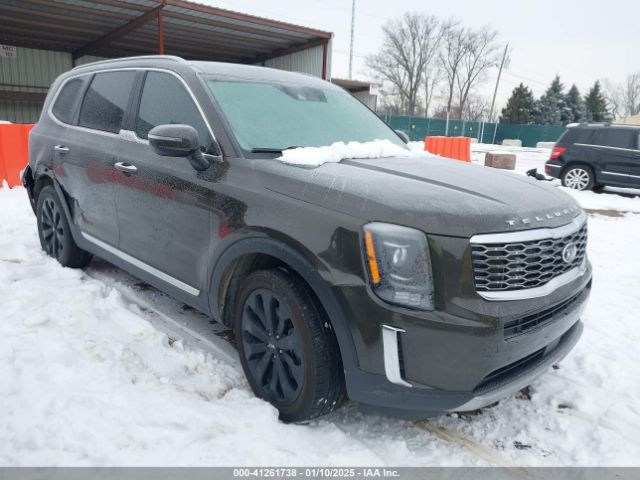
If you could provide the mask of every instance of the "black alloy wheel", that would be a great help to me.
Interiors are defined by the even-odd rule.
[[[291,319],[291,310],[273,291],[262,288],[253,291],[245,301],[242,318],[242,334],[241,339],[246,361],[263,393],[263,397],[276,406],[287,406],[296,401],[302,388],[304,380],[303,356],[301,339]]]
[[[340,352],[336,336],[320,303],[304,280],[294,273],[278,268],[256,270],[246,276],[239,285],[238,293],[234,297],[234,330],[241,363],[248,382],[256,396],[265,400],[278,409],[280,419],[285,422],[296,422],[305,421],[328,413],[339,407],[346,398],[344,375]]]
[[[68,233],[65,230],[62,220],[62,214],[52,198],[45,198],[43,202],[40,219],[42,232],[44,250],[50,256],[59,260],[62,256],[64,251],[65,237]]]

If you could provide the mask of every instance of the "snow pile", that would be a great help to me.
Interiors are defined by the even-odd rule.
[[[404,148],[395,144],[388,140],[377,140],[369,142],[357,142],[353,141],[348,143],[341,142],[337,142],[329,146],[319,147],[307,147],[291,149],[283,151],[282,156],[277,159],[285,164],[306,167],[318,167],[326,163],[337,163],[345,159],[399,157],[412,157],[427,158],[433,155],[423,151]]]

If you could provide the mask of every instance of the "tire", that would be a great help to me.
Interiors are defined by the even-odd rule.
[[[279,410],[280,419],[285,422],[300,422],[324,415],[339,407],[345,399],[345,389],[341,357],[335,336],[309,288],[299,278],[279,269],[254,271],[241,283],[234,310],[234,328],[242,366],[248,381],[256,396],[266,400]]]
[[[588,166],[582,165],[574,165],[567,168],[562,174],[561,180],[563,186],[578,190],[591,190],[594,186],[594,178],[593,171]]]
[[[38,196],[36,214],[40,243],[43,250],[50,256],[55,259],[63,266],[73,268],[82,268],[89,264],[92,255],[78,247],[73,239],[68,223],[57,194],[52,186],[48,185],[41,190]]]

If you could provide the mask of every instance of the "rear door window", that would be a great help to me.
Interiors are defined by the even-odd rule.
[[[126,111],[133,85],[135,80],[136,72],[130,71],[97,73],[88,89],[83,102],[78,122],[80,126],[113,133],[119,133],[123,118]]]
[[[620,148],[624,148],[628,149],[633,147],[633,132],[628,130],[620,129],[615,129],[607,129],[604,136],[603,145],[606,146]]]
[[[142,139],[147,139],[149,131],[158,125],[173,124],[183,124],[193,126],[198,133],[201,146],[207,151],[212,139],[207,126],[194,101],[179,79],[170,74],[150,71],[146,76],[135,125],[135,134]]]
[[[52,108],[52,112],[56,118],[63,122],[68,124],[73,121],[73,115],[78,97],[84,83],[82,79],[78,78],[74,78],[66,82],[59,93]]]

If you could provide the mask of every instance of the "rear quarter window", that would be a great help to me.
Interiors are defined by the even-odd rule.
[[[574,128],[568,128],[565,132],[559,139],[557,143],[564,143],[569,144],[576,143],[576,138],[577,138],[580,131]]]
[[[75,78],[66,82],[59,92],[52,108],[52,112],[55,117],[61,121],[68,124],[73,121],[73,115],[78,97],[83,85],[83,80],[79,78]]]

